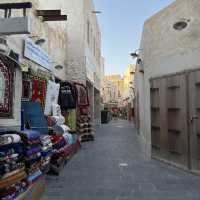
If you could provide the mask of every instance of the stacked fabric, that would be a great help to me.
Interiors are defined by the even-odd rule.
[[[65,150],[64,150],[66,158],[67,157],[68,157],[72,154],[76,152],[80,147],[81,146],[80,141],[77,135],[75,134],[74,134],[67,133],[63,134],[64,139],[65,138],[67,145],[65,146]]]
[[[94,135],[91,123],[90,122],[90,117],[89,115],[81,114],[81,112],[77,121],[77,129],[79,133],[81,136],[82,143],[84,141],[93,141],[94,139]]]
[[[47,173],[48,172],[50,167],[50,163],[51,157],[53,153],[53,145],[51,141],[51,139],[49,135],[45,135],[45,136],[40,137],[40,139],[42,146],[42,156],[41,169],[43,173]]]
[[[49,137],[51,137],[51,139],[53,146],[53,154],[51,158],[51,166],[55,167],[59,167],[58,168],[62,165],[64,161],[64,157],[62,153],[63,148],[66,146],[66,141],[62,135],[53,134]]]
[[[40,138],[40,133],[37,131],[30,130],[26,130],[20,133],[23,141],[24,147],[24,155],[26,170],[28,174],[27,181],[29,185],[30,185],[35,182],[42,176],[42,172],[40,170],[42,163],[42,148]]]
[[[18,196],[21,192],[25,191],[27,186],[25,180],[27,176],[26,172],[25,171],[25,165],[23,159],[23,147],[22,143],[21,138],[17,133],[13,132],[8,132],[6,133],[0,133],[0,198],[3,200],[8,200],[13,199]]]

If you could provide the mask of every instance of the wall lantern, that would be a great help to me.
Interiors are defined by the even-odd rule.
[[[136,50],[133,54],[132,52],[130,55],[133,59],[137,59],[137,63],[139,66],[139,72],[144,73],[144,68],[143,63],[141,57],[140,59],[139,51],[143,50],[141,49]]]

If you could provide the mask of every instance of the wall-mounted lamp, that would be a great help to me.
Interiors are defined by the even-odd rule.
[[[133,59],[137,59],[137,63],[139,66],[139,71],[143,73],[144,73],[144,69],[142,59],[140,57],[140,51],[143,49],[137,49],[135,52],[130,54]]]
[[[57,70],[62,70],[64,67],[61,65],[56,65],[54,68]]]
[[[45,43],[47,41],[45,39],[41,38],[37,40],[36,39],[35,44],[40,45]]]
[[[138,58],[139,54],[135,52],[130,54],[133,59]]]

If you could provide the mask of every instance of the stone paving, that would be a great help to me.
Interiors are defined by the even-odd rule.
[[[47,181],[47,188],[42,200],[200,200],[200,177],[169,166],[154,160],[146,160],[144,156],[141,152],[141,148],[138,141],[139,141],[133,125],[125,121],[116,121],[109,124],[101,126],[97,131],[96,136],[96,140],[93,142],[83,144],[82,148],[72,159],[66,166],[60,176],[48,176]]]

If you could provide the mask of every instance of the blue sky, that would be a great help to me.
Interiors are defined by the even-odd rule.
[[[117,73],[123,74],[127,65],[135,62],[129,57],[130,53],[139,48],[140,41],[143,27],[144,21],[154,14],[174,1],[175,0],[94,0],[95,6],[97,11],[102,11],[102,14],[99,14],[98,17],[102,33],[102,53],[106,60],[106,64],[105,69],[106,74]]]

